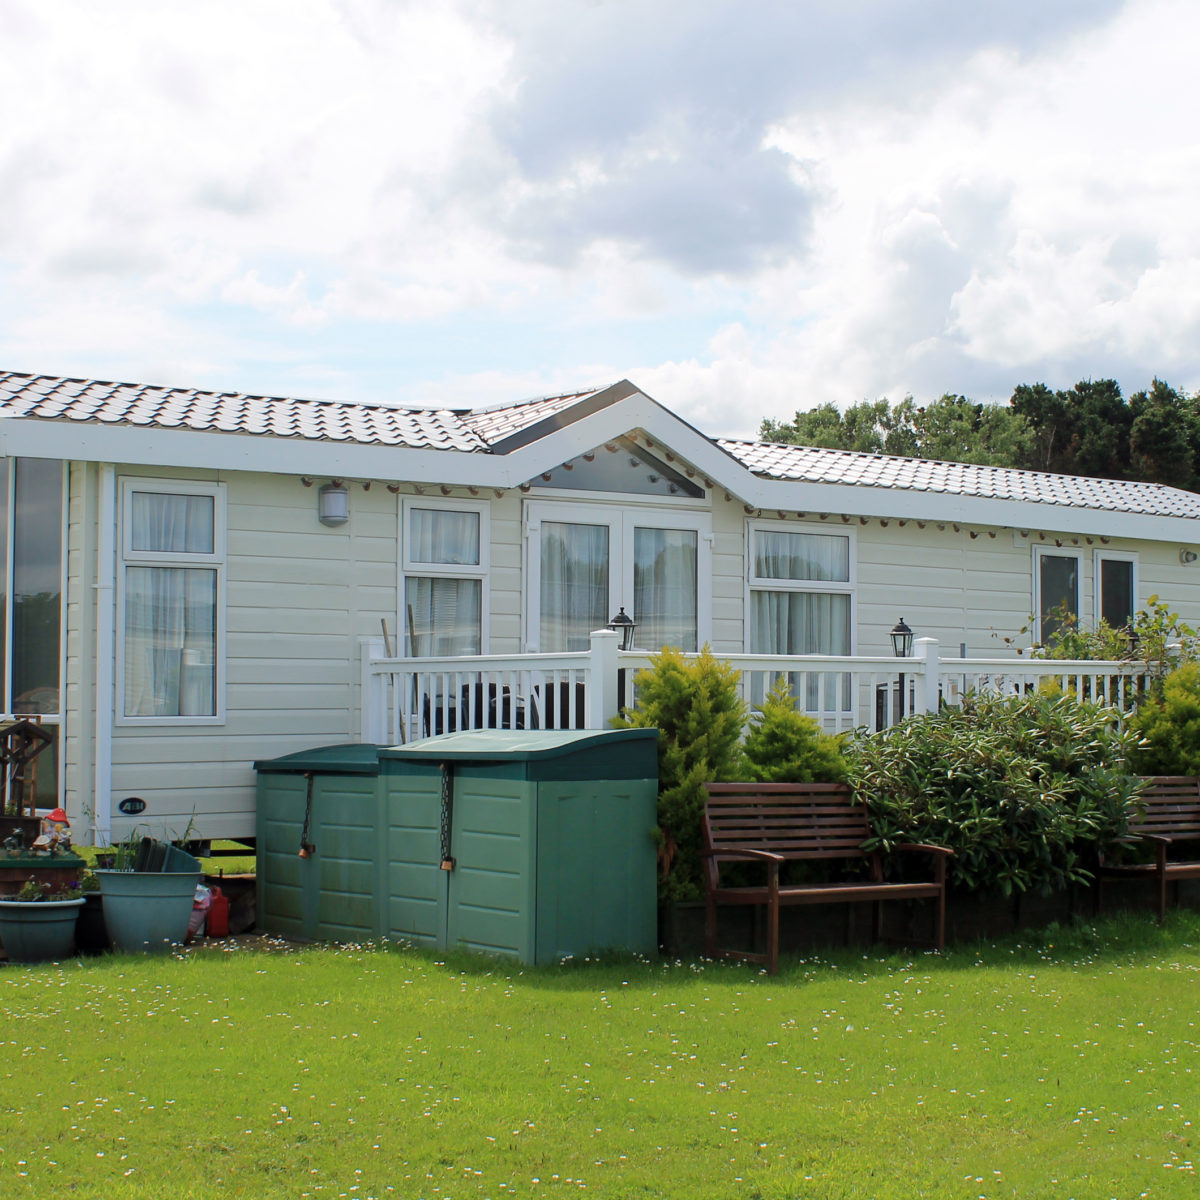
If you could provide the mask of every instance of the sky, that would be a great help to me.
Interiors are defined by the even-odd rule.
[[[1159,377],[1191,392],[1200,386],[1200,5],[1189,0],[215,0],[1,0],[0,14],[0,369],[230,391],[423,406],[480,407],[627,379],[711,436],[755,436],[762,418],[783,419],[820,404],[955,393],[1003,403],[1017,384],[1115,377],[1129,395]]]

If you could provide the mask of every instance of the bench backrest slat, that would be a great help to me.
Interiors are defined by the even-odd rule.
[[[1130,825],[1131,833],[1148,834],[1180,840],[1200,839],[1200,779],[1188,776],[1147,777],[1138,799],[1143,811]]]
[[[792,860],[865,857],[860,844],[871,835],[865,807],[856,804],[850,788],[841,784],[707,784],[709,796],[704,823],[707,848],[715,851],[745,849],[766,850]]]

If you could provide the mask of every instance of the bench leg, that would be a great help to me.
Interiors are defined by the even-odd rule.
[[[780,913],[777,897],[774,902],[767,903],[767,970],[770,975],[778,975],[778,957]]]
[[[705,939],[705,955],[711,959],[717,955],[717,906],[710,891],[706,896]]]
[[[939,892],[936,903],[935,928],[935,944],[939,952],[944,951],[945,939],[945,927],[946,897],[944,886]]]
[[[1167,879],[1165,871],[1160,868],[1158,875],[1158,924],[1161,925],[1165,922],[1165,918],[1167,898]]]

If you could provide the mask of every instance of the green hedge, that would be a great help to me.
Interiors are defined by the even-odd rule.
[[[850,751],[850,778],[869,810],[876,843],[885,850],[898,842],[931,842],[954,849],[950,881],[969,890],[1002,892],[1048,891],[1091,879],[1097,854],[1125,834],[1139,787],[1128,761],[1137,735],[1119,730],[1116,711],[1061,695],[1039,693],[1013,698],[968,697],[963,706],[909,719],[881,733],[857,738]]]

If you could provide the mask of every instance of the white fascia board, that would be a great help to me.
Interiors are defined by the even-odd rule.
[[[0,451],[8,455],[149,466],[231,470],[509,489],[536,479],[541,473],[638,428],[752,508],[931,521],[1183,543],[1200,542],[1200,520],[904,489],[765,478],[756,474],[673,413],[640,392],[635,393],[504,455],[223,433],[22,418],[0,418]]]

